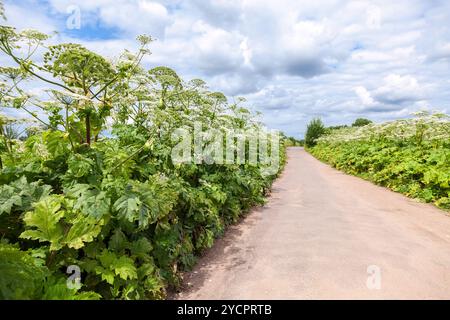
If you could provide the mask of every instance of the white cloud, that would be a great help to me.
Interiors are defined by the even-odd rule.
[[[222,74],[233,72],[242,65],[244,64],[244,56],[241,48],[242,38],[239,34],[229,32],[219,28],[215,28],[200,21],[194,25],[193,30],[200,35],[193,39],[193,46],[197,49],[192,51],[195,58],[194,63],[197,67],[209,75]]]
[[[441,43],[437,44],[432,53],[431,52],[428,58],[432,61],[439,60],[450,60],[450,42],[446,42],[448,43]]]
[[[360,99],[363,105],[366,106],[371,107],[375,105],[375,101],[372,96],[370,92],[364,87],[362,86],[357,86],[359,87],[355,87],[354,90],[357,95]]]
[[[139,32],[147,32],[152,34],[157,37],[163,37],[165,28],[171,21],[168,13],[166,7],[158,3],[149,1],[139,0],[140,1],[126,2],[119,1],[106,6],[101,6],[99,9],[99,19],[107,25],[110,26],[115,27],[126,32],[127,34],[134,35]]]
[[[406,102],[416,101],[424,99],[425,88],[418,83],[417,79],[409,75],[402,76],[397,74],[391,74],[384,78],[384,84],[373,92],[375,99],[383,103],[398,104]]]
[[[391,74],[385,77],[384,77],[382,85],[370,91],[363,86],[358,86],[354,88],[354,91],[360,100],[362,111],[378,112],[400,110],[404,109],[406,105],[409,107],[422,107],[429,104],[424,100],[430,90],[430,86],[424,86],[420,85],[417,79],[410,75],[406,75],[402,76],[397,74]]]
[[[5,2],[5,11],[7,15],[7,21],[3,24],[9,25],[15,27],[19,30],[28,29],[37,29],[42,32],[51,33],[58,30],[60,24],[49,17],[41,10],[35,8],[31,8],[31,4],[29,4],[22,6],[14,2]],[[32,14],[29,13],[32,9]]]

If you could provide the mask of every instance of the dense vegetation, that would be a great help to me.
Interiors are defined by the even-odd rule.
[[[295,146],[304,146],[305,142],[303,139],[297,139],[294,137],[286,137],[285,140],[285,145],[286,147]]]
[[[361,127],[344,128],[332,131],[317,140],[317,145],[309,149],[313,155],[339,169],[352,174],[357,175],[412,197],[433,203],[442,208],[450,209],[450,122],[447,116],[442,114],[430,114],[422,112],[417,114],[415,118],[390,122],[382,124],[367,124]]]
[[[172,138],[176,128],[192,129],[198,122],[202,130],[214,128],[229,132],[249,130],[264,132],[262,126],[242,104],[242,98],[230,104],[222,93],[209,91],[202,79],[183,81],[174,71],[166,67],[158,67],[147,70],[140,64],[152,40],[149,36],[139,36],[140,49],[135,54],[127,51],[112,61],[77,44],[47,45],[48,35],[29,30],[19,32],[3,25],[0,29],[0,49],[12,65],[0,68],[0,299],[164,299],[167,286],[179,286],[181,271],[191,268],[198,253],[212,245],[214,238],[222,234],[226,226],[234,222],[251,207],[262,203],[276,174],[265,175],[261,164],[239,163],[173,163],[171,153],[177,141]],[[26,89],[35,86],[47,88],[38,95],[29,94]],[[82,277],[72,277],[67,281],[79,267]],[[207,138],[200,147],[206,148]],[[19,119],[14,114],[28,116]]]
[[[307,128],[305,136],[305,144],[307,147],[311,147],[315,145],[316,145],[317,141],[326,131],[326,129],[321,119],[317,118],[311,121],[307,126]]]

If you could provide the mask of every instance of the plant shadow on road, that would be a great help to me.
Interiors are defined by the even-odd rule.
[[[184,273],[182,285],[176,290],[173,289],[168,292],[167,299],[172,300],[185,299],[185,297],[195,292],[203,287],[207,280],[211,278],[212,273],[218,270],[230,270],[234,268],[239,267],[247,263],[248,259],[245,261],[239,256],[243,249],[246,251],[246,256],[251,257],[252,248],[247,246],[241,247],[239,239],[241,239],[246,231],[252,228],[261,217],[261,213],[269,208],[266,206],[259,206],[252,209],[233,225],[228,228],[221,237],[216,240],[213,246],[202,253],[193,269]]]

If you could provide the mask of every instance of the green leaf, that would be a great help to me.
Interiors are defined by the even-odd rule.
[[[137,279],[137,271],[132,259],[128,257],[124,256],[121,256],[120,258],[116,260],[112,266],[116,274],[120,276],[121,278],[125,280],[130,279]]]
[[[132,255],[143,258],[146,258],[150,253],[153,249],[153,247],[151,243],[147,238],[143,237],[136,241],[132,242],[130,247],[131,253]]]
[[[4,213],[10,214],[12,209],[14,205],[18,207],[22,206],[22,198],[18,195],[13,193],[15,192],[14,188],[11,187],[7,185],[2,187],[0,190],[0,215]]]
[[[177,194],[170,186],[166,179],[157,175],[145,183],[134,181],[128,188],[125,194],[116,201],[113,206],[114,210],[118,212],[118,216],[120,219],[124,219],[130,222],[138,222],[139,229],[144,229],[169,214],[177,200]]]
[[[57,131],[47,131],[43,133],[42,137],[47,149],[52,156],[54,157],[61,156],[65,156],[69,153],[68,144],[67,138],[63,132]]]
[[[27,253],[12,245],[0,243],[0,300],[11,299],[35,299],[39,298],[44,286],[46,274],[48,276],[48,270],[42,266],[31,256]]]
[[[86,176],[87,176],[92,172],[93,172],[94,161],[92,159],[82,156],[84,155],[78,154],[74,154],[72,155],[71,155],[68,161],[68,174],[76,178],[80,178]]]
[[[132,194],[126,194],[118,199],[114,204],[114,209],[119,212],[119,217],[127,220],[133,223],[137,218],[138,214],[141,210],[142,202],[136,195]]]
[[[40,242],[50,242],[50,250],[57,250],[62,247],[61,242],[63,236],[63,232],[61,227],[58,223],[64,215],[64,211],[60,210],[61,206],[61,196],[53,195],[47,197],[35,204],[35,210],[25,213],[24,222],[28,228],[34,228],[25,231],[19,236],[22,238],[36,240]]]
[[[126,237],[124,233],[119,229],[116,229],[110,239],[109,244],[108,242],[108,247],[113,250],[119,252],[123,251],[128,246],[128,242]]]
[[[96,273],[100,275],[102,280],[107,282],[108,284],[113,285],[115,280],[115,275],[113,271],[100,267],[98,267],[95,269]]]
[[[101,266],[99,266],[95,269],[97,274],[101,275],[102,279],[112,285],[115,283],[115,275],[124,280],[131,279],[137,279],[137,272],[133,259],[123,255],[119,257],[113,252],[107,250],[103,250],[101,254],[98,256]]]
[[[0,215],[4,213],[10,214],[13,209],[17,211],[28,211],[32,209],[32,203],[36,202],[50,194],[51,187],[46,185],[41,185],[40,182],[36,182],[28,183],[26,178],[23,175],[21,178],[13,182],[9,185],[0,186]]]
[[[95,292],[91,291],[83,292],[79,292],[78,289],[70,289],[67,285],[65,278],[50,278],[44,290],[45,292],[41,299],[46,300],[99,300],[101,297],[101,295]]]
[[[86,242],[91,242],[97,237],[101,230],[103,224],[103,220],[97,220],[91,217],[79,216],[77,218],[71,221],[72,225],[67,235],[64,239],[64,243],[70,248],[79,249],[83,247]]]
[[[101,231],[102,226],[104,222],[103,219],[97,219],[93,217],[83,215],[79,212],[71,209],[62,209],[63,200],[63,196],[51,195],[36,203],[34,211],[31,211],[25,214],[24,221],[28,230],[24,231],[20,236],[26,239],[38,240],[41,242],[50,242],[50,250],[52,251],[61,249],[66,244],[69,248],[80,249],[88,242],[92,242],[98,235]]]
[[[74,207],[75,210],[79,210],[85,214],[94,217],[98,219],[103,217],[109,214],[111,204],[111,200],[106,193],[95,188],[87,184],[76,184],[67,191],[67,196],[75,200]]]

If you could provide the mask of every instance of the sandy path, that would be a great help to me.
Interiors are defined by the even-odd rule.
[[[343,174],[318,161],[299,147],[288,150],[289,161],[282,176],[275,182],[272,194],[267,205],[254,210],[240,224],[230,227],[224,237],[218,240],[213,248],[206,253],[192,272],[186,275],[185,282],[189,288],[180,293],[176,298],[187,299],[405,299],[450,299],[450,217],[440,210],[430,205],[420,203],[361,179]]]

